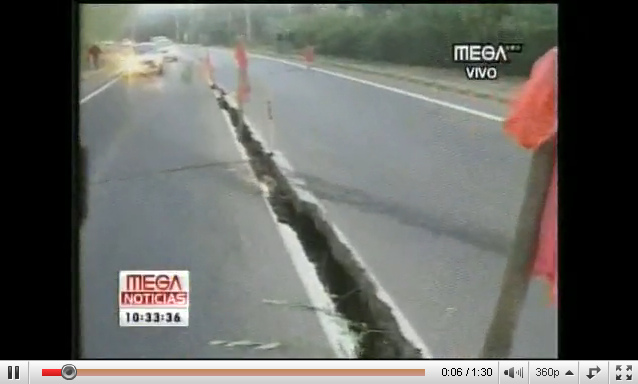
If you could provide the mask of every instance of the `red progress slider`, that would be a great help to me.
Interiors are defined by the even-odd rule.
[[[42,377],[50,377],[54,376],[61,377],[67,380],[71,380],[77,376],[77,371],[76,367],[70,364],[66,364],[60,369],[42,369]]]
[[[60,369],[42,369],[42,376],[58,376],[58,377],[62,375],[62,370]]]

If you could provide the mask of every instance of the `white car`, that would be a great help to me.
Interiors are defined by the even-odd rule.
[[[177,47],[170,40],[166,39],[158,39],[155,43],[161,53],[166,61],[178,61],[178,54]]]
[[[129,76],[136,75],[163,75],[164,71],[164,60],[163,56],[159,51],[156,45],[152,43],[141,43],[133,46],[131,51],[124,57],[123,70],[124,74]]]

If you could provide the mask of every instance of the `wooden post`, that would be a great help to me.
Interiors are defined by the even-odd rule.
[[[271,98],[270,96],[267,102],[267,110],[268,118],[270,126],[270,152],[274,154],[275,148],[275,125],[272,110],[272,105]]]
[[[242,69],[238,67],[238,85],[236,93],[236,97],[238,109],[237,111],[238,121],[238,127],[240,134],[243,138],[244,133],[243,102],[243,86],[242,84],[243,80]]]
[[[506,358],[510,355],[513,343],[513,338],[528,291],[533,263],[535,259],[540,230],[542,215],[552,176],[555,156],[555,136],[543,144],[534,152],[530,166],[525,195],[519,214],[515,237],[507,263],[498,300],[490,326],[488,330],[480,358]]]

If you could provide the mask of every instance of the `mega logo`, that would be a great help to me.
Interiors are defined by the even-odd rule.
[[[463,43],[452,45],[452,58],[453,62],[466,64],[465,69],[466,78],[469,80],[494,80],[498,79],[498,72],[497,65],[511,63],[510,54],[522,52],[522,44],[497,44],[497,45],[482,43]]]
[[[136,274],[132,275],[126,275],[125,280],[124,289],[121,293],[120,298],[120,306],[183,306],[188,305],[188,292],[186,291],[185,282],[181,280],[179,275],[153,274]]]

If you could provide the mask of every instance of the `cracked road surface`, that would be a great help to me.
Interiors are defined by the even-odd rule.
[[[264,304],[263,300],[284,300],[293,303],[310,303],[305,290],[256,184],[251,181],[251,172],[240,156],[212,93],[195,71],[190,79],[184,60],[167,66],[165,77],[127,81],[120,79],[80,107],[81,138],[89,149],[89,215],[81,236],[80,274],[82,358],[331,358],[335,356],[314,312]],[[169,328],[118,327],[118,270],[179,270],[191,271],[190,326]],[[212,341],[250,341],[281,344],[272,350],[258,350],[241,346],[228,347]]]
[[[274,149],[282,152],[327,210],[328,218],[344,233],[436,357],[478,357],[497,297],[509,244],[513,236],[530,157],[504,137],[498,122],[372,86],[258,57],[250,57],[249,72],[252,90],[245,114],[264,138],[274,137]],[[549,304],[546,287],[536,280],[531,287],[517,332],[512,358],[555,358],[557,354],[557,313]],[[385,85],[421,93],[426,96],[485,112],[504,114],[503,107],[490,102],[421,87],[396,80],[381,80]],[[237,76],[231,51],[212,48],[216,81],[230,91],[236,89]],[[266,101],[271,100],[274,117],[274,136],[267,115]],[[204,56],[204,49],[191,48],[191,55]],[[365,80],[368,75],[339,71]]]

